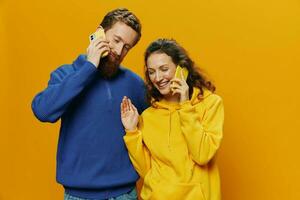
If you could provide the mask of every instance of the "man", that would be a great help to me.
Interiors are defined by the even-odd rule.
[[[128,96],[138,108],[140,113],[146,108],[145,99],[145,87],[141,78],[132,72],[119,66],[123,59],[129,51],[139,40],[141,36],[141,24],[135,15],[126,9],[116,9],[106,15],[98,28],[103,28],[105,32],[105,38],[101,37],[92,41],[87,49],[87,55],[81,55],[70,65],[64,65],[52,72],[47,88],[38,94],[32,102],[32,109],[35,115],[40,121],[54,123],[61,118],[61,124],[57,154],[57,181],[65,187],[65,199],[136,199],[135,183],[138,177],[129,159],[123,140],[124,130],[120,118],[120,104],[124,96]],[[107,52],[107,56],[101,57]]]

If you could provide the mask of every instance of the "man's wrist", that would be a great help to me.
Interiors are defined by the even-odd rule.
[[[97,68],[96,63],[88,59],[86,60],[91,63],[95,68]]]

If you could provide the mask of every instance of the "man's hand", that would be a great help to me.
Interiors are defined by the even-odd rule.
[[[87,49],[87,60],[95,65],[95,67],[98,67],[100,62],[101,56],[103,53],[108,52],[110,51],[109,44],[109,42],[105,40],[105,39],[101,37],[96,39],[91,42]]]

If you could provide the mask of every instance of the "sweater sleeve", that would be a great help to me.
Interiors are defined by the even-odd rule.
[[[146,109],[149,107],[149,106],[146,99],[146,87],[143,81],[141,79],[139,85],[138,101],[137,108],[139,113],[141,113]]]
[[[70,103],[84,88],[90,81],[92,74],[96,72],[96,67],[91,63],[85,60],[81,66],[67,65],[61,67],[52,72],[46,89],[39,93],[35,96],[32,102],[32,108],[33,112],[38,119],[43,122],[49,122],[53,123],[57,121],[63,114],[67,107]]]
[[[218,95],[211,95],[201,104],[194,106],[189,102],[184,103],[179,111],[180,118],[182,130],[187,143],[190,154],[192,158],[197,164],[202,165],[206,165],[214,156],[219,148],[223,135],[224,108],[223,105],[222,100]],[[195,107],[199,105],[199,109]]]
[[[148,149],[145,145],[143,141],[142,135],[141,124],[141,119],[139,123],[139,128],[134,131],[130,132],[131,131],[126,131],[126,135],[124,136],[124,140],[129,153],[129,155],[130,159],[138,173],[139,173],[140,177],[144,178],[150,168],[150,154]]]

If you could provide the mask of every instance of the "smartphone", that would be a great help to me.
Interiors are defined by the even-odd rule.
[[[90,38],[90,42],[100,37],[104,38],[105,40],[105,33],[103,28],[101,27],[100,26],[97,30],[97,31],[90,35],[89,40]],[[103,57],[104,57],[108,55],[108,51],[106,51],[100,56]]]
[[[183,73],[184,79],[186,82],[188,75],[188,71],[186,67],[181,67],[179,64],[176,68],[175,75],[176,78],[182,79],[181,75],[181,71]]]

